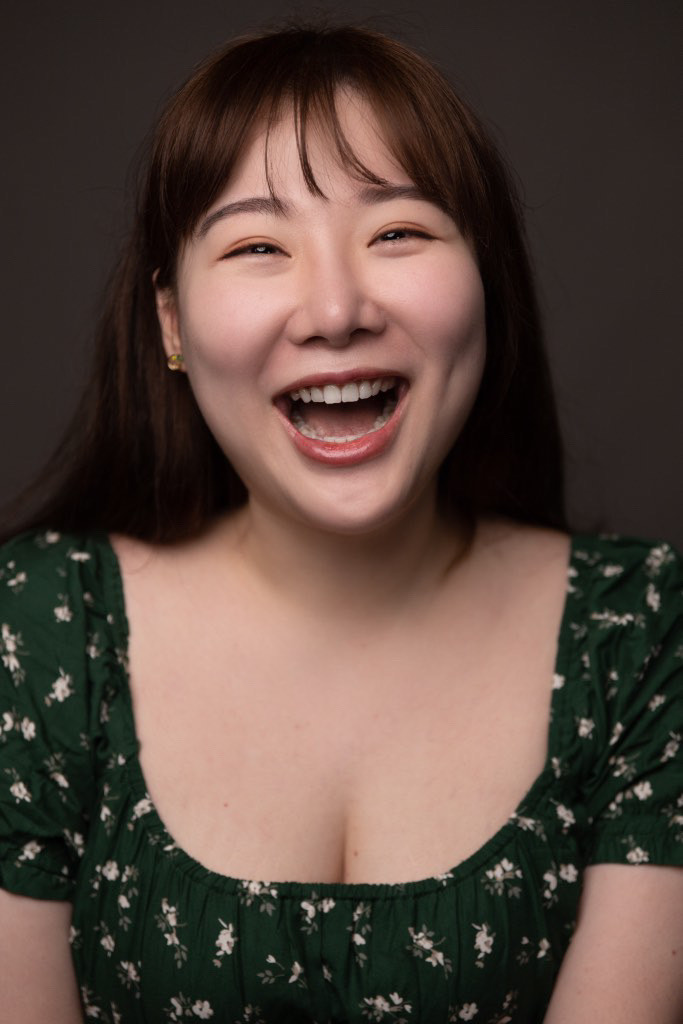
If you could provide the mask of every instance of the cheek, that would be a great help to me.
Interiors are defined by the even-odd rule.
[[[468,255],[454,260],[437,261],[417,274],[407,283],[400,300],[407,315],[412,317],[415,325],[415,336],[419,338],[424,353],[438,370],[445,373],[468,364],[475,373],[483,367],[486,345],[486,322],[484,289],[476,264]]]
[[[199,375],[211,377],[229,375],[233,381],[247,373],[252,373],[258,365],[264,339],[264,322],[253,311],[259,307],[239,301],[239,297],[208,291],[202,295],[194,296],[193,303],[185,305],[185,312],[180,321],[180,332],[186,366],[191,378]]]

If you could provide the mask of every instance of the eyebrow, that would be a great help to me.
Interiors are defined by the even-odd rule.
[[[269,197],[251,197],[226,204],[207,216],[198,229],[196,235],[198,240],[203,239],[214,224],[227,217],[244,213],[255,213],[285,216],[289,216],[292,210],[291,204],[274,196]],[[424,194],[416,185],[395,185],[387,184],[373,185],[362,188],[357,197],[363,205],[372,205],[399,199],[410,199],[427,200]]]

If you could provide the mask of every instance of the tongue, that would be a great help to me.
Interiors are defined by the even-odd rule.
[[[374,428],[375,421],[385,407],[385,395],[379,395],[352,403],[344,403],[329,405],[318,403],[297,403],[297,411],[307,425],[323,435],[333,437],[367,433]]]

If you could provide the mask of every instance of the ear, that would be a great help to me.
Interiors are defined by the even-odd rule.
[[[157,285],[158,269],[153,273],[153,280],[157,315],[161,331],[163,346],[167,357],[174,355],[182,355],[182,346],[179,329],[176,299],[172,288],[168,287],[162,288]]]

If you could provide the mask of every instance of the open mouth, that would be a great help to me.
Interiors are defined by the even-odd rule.
[[[334,444],[341,444],[358,440],[379,430],[389,422],[407,385],[406,381],[394,376],[355,379],[342,384],[326,383],[303,387],[287,392],[278,400],[278,404],[299,433],[308,438]]]

